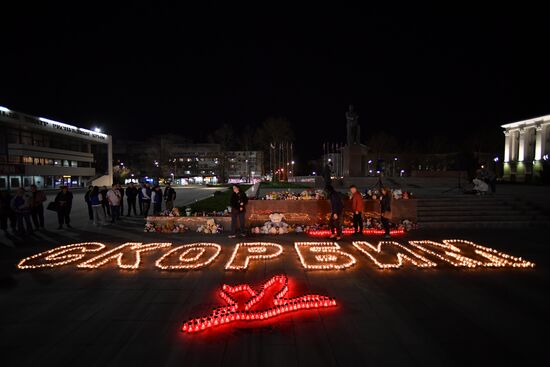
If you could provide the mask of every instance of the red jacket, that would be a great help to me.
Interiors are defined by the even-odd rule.
[[[363,212],[364,210],[364,202],[362,197],[360,193],[359,192],[355,192],[352,197],[352,210],[354,213],[358,211],[359,212]]]

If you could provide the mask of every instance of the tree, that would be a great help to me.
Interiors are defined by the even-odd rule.
[[[377,156],[384,153],[393,153],[397,152],[398,147],[399,147],[397,139],[395,137],[384,132],[379,132],[372,135],[371,136],[367,143],[368,148]]]
[[[236,141],[235,137],[235,133],[231,125],[225,123],[214,131],[209,137],[209,141],[219,144],[223,151],[234,149]]]

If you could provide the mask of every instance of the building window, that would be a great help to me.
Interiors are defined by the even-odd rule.
[[[61,166],[61,160],[54,160],[54,166]]]
[[[20,178],[18,177],[11,177],[10,180],[10,187],[12,188],[16,188],[20,187]]]
[[[29,156],[23,156],[22,159],[22,163],[24,164],[28,164],[32,165],[33,163],[33,158]]]
[[[8,133],[8,143],[15,144],[20,144],[20,138],[19,131],[15,130],[9,130]]]
[[[72,167],[76,167],[78,166],[77,161],[70,161],[70,166]]]
[[[32,137],[30,133],[25,132],[21,132],[21,144],[28,145],[32,145]]]
[[[9,156],[9,163],[14,164],[20,164],[21,162],[21,156]]]

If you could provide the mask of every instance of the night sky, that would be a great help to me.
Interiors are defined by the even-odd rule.
[[[395,4],[390,8],[298,9],[294,8],[249,9],[223,8],[213,5],[199,9],[182,6],[175,8],[144,7],[114,8],[87,3],[85,9],[46,5],[29,9],[4,9],[0,22],[1,52],[0,104],[13,109],[87,127],[99,126],[116,137],[140,138],[159,133],[178,133],[198,141],[205,140],[208,133],[222,123],[231,123],[238,129],[246,125],[257,126],[270,115],[288,118],[294,128],[300,160],[311,159],[320,154],[322,141],[345,141],[345,111],[351,102],[359,109],[363,140],[377,131],[385,131],[403,140],[447,134],[457,141],[473,131],[482,130],[501,134],[499,124],[550,113],[550,28],[543,10],[532,8],[402,8]]]

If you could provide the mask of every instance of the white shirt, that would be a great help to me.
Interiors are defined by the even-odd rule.
[[[141,191],[142,191],[142,195],[144,199],[150,199],[150,198],[147,194],[147,190],[146,188],[142,188]]]
[[[117,190],[112,189],[108,191],[106,196],[109,201],[110,204],[114,206],[119,206],[121,201],[120,194]]]

